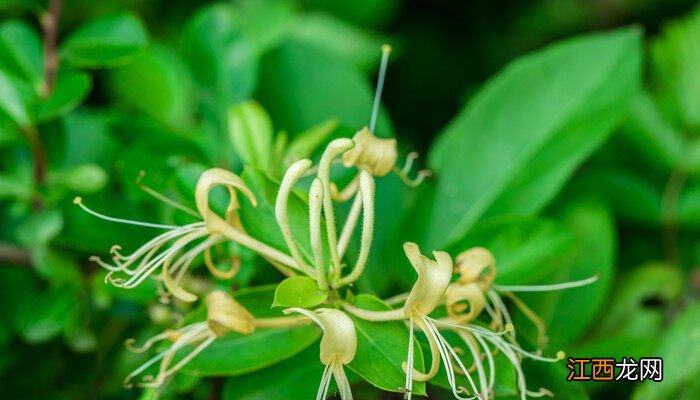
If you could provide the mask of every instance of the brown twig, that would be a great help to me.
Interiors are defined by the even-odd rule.
[[[41,22],[43,30],[44,66],[44,97],[49,97],[53,91],[60,62],[57,52],[57,44],[59,21],[62,4],[62,0],[50,0],[47,12],[42,15]]]
[[[23,248],[13,245],[4,243],[0,243],[0,263],[20,267],[31,267],[31,255],[29,251]]]

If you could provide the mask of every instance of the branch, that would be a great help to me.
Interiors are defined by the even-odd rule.
[[[50,0],[47,12],[41,16],[41,24],[43,29],[44,59],[44,78],[45,84],[44,93],[44,97],[49,97],[53,91],[60,62],[56,49],[60,14],[62,5],[62,0]]]
[[[23,248],[9,244],[5,243],[0,243],[0,263],[4,264],[8,264],[14,266],[31,268],[31,256],[29,251]]]

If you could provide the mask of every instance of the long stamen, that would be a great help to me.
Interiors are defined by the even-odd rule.
[[[392,49],[390,45],[384,44],[382,47],[382,56],[380,66],[379,74],[377,82],[369,128],[370,132],[374,132],[379,109],[380,101],[383,88],[385,80],[387,67],[388,63],[388,59]]]
[[[458,334],[463,340],[467,346],[474,360],[476,367],[480,385],[482,397],[488,398],[490,392],[487,385],[485,372],[481,357],[478,350],[469,338],[464,332],[458,332]]]
[[[493,288],[500,291],[517,292],[529,292],[552,291],[560,290],[585,286],[595,282],[599,279],[599,275],[597,274],[594,276],[581,280],[549,285],[516,286],[512,286],[492,285]]]
[[[511,325],[509,326],[514,327],[513,321],[507,308],[496,291],[490,288],[487,295],[494,305],[499,311],[503,317],[504,321],[506,322],[506,326]],[[515,329],[512,329],[510,337],[514,340],[516,336],[516,333]]]
[[[514,329],[512,324],[506,324],[505,329],[499,332],[493,332],[486,329],[473,324],[469,325],[460,325],[454,324],[441,320],[434,319],[430,317],[425,317],[433,323],[452,328],[466,330],[472,332],[479,333],[484,335],[495,336],[503,336],[508,334]]]
[[[332,366],[331,368],[333,375],[335,378],[341,400],[352,400],[352,394],[349,382],[343,368],[343,364],[338,360],[334,360],[331,364]]]
[[[405,390],[404,399],[410,400],[412,397],[412,385],[413,381],[414,359],[414,335],[413,331],[414,327],[413,319],[409,319],[409,340],[408,347],[406,375]]]
[[[330,369],[330,364],[327,364],[322,375],[321,381],[319,385],[319,389],[316,400],[325,400],[327,395],[328,390],[332,373]]]
[[[315,178],[311,186],[309,193],[309,216],[310,238],[311,245],[314,258],[314,267],[316,274],[316,278],[319,288],[325,289],[327,285],[326,270],[324,262],[323,249],[321,238],[321,216],[323,201],[323,185],[320,179]]]
[[[139,176],[136,180],[137,185],[140,189],[146,193],[168,205],[186,213],[196,218],[200,219],[201,217],[198,213],[190,208],[171,199],[159,193],[158,192],[142,183],[142,181],[145,176],[145,171],[141,170]]]
[[[510,292],[504,292],[504,293],[532,323],[536,327],[537,331],[537,340],[539,345],[542,346],[547,342],[546,330],[544,322],[539,316],[518,297],[514,294]]]
[[[87,212],[97,217],[108,221],[127,224],[146,227],[161,229],[173,229],[180,228],[180,226],[158,224],[136,221],[125,219],[110,217],[103,214],[97,212],[89,208],[83,204],[81,197],[74,197],[73,203],[77,205]]]
[[[340,281],[338,286],[349,284],[357,280],[361,275],[368,260],[373,237],[374,225],[374,193],[375,189],[373,177],[368,172],[364,170],[360,172],[360,193],[362,197],[363,221],[361,236],[361,246],[357,261],[351,273]]]

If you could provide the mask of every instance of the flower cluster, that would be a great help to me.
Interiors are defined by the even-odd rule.
[[[398,153],[396,139],[380,139],[373,133],[389,48],[385,46],[379,83],[370,125],[358,131],[354,137],[333,140],[328,144],[316,166],[308,158],[291,163],[281,180],[274,205],[274,216],[286,248],[277,248],[248,233],[239,214],[243,200],[256,207],[256,197],[240,176],[220,168],[209,169],[200,176],[195,191],[196,210],[191,210],[146,188],[148,192],[197,218],[197,222],[181,226],[162,225],[108,217],[87,208],[78,197],[74,202],[90,213],[107,220],[165,230],[132,253],[125,256],[118,245],[111,249],[111,264],[96,256],[91,259],[108,270],[106,282],[130,290],[150,278],[159,282],[163,300],[174,298],[182,302],[195,303],[199,297],[185,285],[191,265],[201,259],[214,277],[232,279],[238,270],[236,262],[230,269],[222,270],[213,262],[212,249],[221,243],[234,242],[253,251],[288,277],[303,276],[315,280],[319,290],[328,294],[327,299],[315,309],[292,307],[283,312],[301,315],[258,319],[226,291],[216,290],[206,295],[207,320],[158,334],[137,349],[130,340],[126,345],[133,351],[145,351],[157,343],[166,341],[172,344],[127,376],[125,385],[158,365],[157,374],[144,376],[138,385],[154,387],[162,385],[188,362],[218,339],[231,333],[250,335],[259,329],[291,327],[310,322],[316,323],[323,331],[320,347],[320,362],[325,365],[316,400],[326,399],[331,379],[335,378],[341,399],[352,399],[351,387],[343,367],[353,361],[358,346],[354,322],[348,315],[371,321],[404,321],[409,334],[405,359],[397,360],[405,373],[404,395],[410,400],[414,381],[425,382],[435,377],[442,363],[455,399],[492,398],[495,376],[494,354],[503,353],[516,372],[520,397],[549,395],[545,389],[530,392],[520,363],[526,358],[542,361],[557,361],[564,357],[560,351],[555,358],[542,357],[541,351],[527,352],[518,344],[511,316],[501,296],[506,296],[543,330],[541,321],[513,293],[520,291],[555,290],[587,284],[595,279],[550,286],[508,287],[495,284],[496,264],[493,255],[484,248],[473,248],[460,253],[455,260],[445,251],[435,251],[432,258],[423,255],[415,243],[404,243],[404,252],[418,276],[411,291],[395,298],[404,306],[386,311],[365,310],[356,306],[340,293],[360,278],[369,259],[375,224],[375,179],[393,171],[410,186],[419,185],[428,174],[422,170],[414,180],[408,177],[416,154],[410,153],[403,168],[397,168]],[[310,252],[303,249],[290,224],[290,200],[299,180],[312,176],[308,191],[308,227]],[[418,331],[430,347],[430,364],[426,371],[419,371],[414,364],[414,349]],[[341,189],[331,179],[331,168],[337,161],[356,172],[350,183]],[[210,207],[210,194],[215,187],[224,187],[229,193],[227,209],[220,215]],[[346,251],[361,219],[360,242],[355,263],[344,272]],[[444,337],[444,331],[454,331],[469,351],[465,356]],[[336,206],[351,199],[352,203],[343,222],[336,218]],[[458,385],[458,375],[466,376],[468,387]]]

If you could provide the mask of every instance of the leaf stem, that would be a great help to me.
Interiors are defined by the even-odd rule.
[[[44,67],[44,84],[43,97],[48,98],[52,93],[55,86],[56,78],[60,62],[56,49],[57,45],[59,22],[62,5],[62,0],[50,0],[48,6],[48,11],[41,16],[41,24],[43,31]]]

